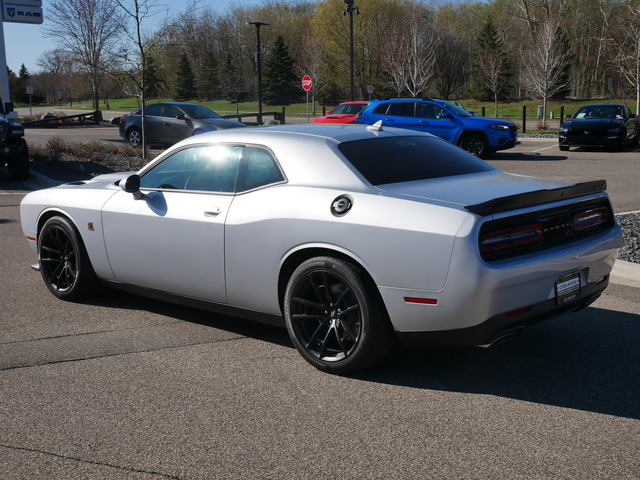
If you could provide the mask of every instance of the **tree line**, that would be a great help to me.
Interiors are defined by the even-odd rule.
[[[318,102],[330,105],[349,99],[350,91],[349,21],[344,0],[264,0],[262,6],[233,8],[221,13],[194,0],[186,11],[170,19],[158,0],[52,0],[48,13],[46,30],[56,48],[42,54],[35,75],[21,69],[20,75],[9,75],[12,83],[31,81],[39,96],[51,103],[72,98],[94,98],[94,103],[116,97],[160,98],[243,101],[257,99],[256,27],[250,22],[262,22],[260,56],[263,68],[263,99],[267,104],[284,105],[302,100],[305,94],[299,82],[305,73],[313,77],[313,94]],[[468,98],[495,102],[497,115],[500,101],[534,98],[544,101],[560,98],[624,98],[640,109],[640,0],[494,0],[486,1],[356,0],[354,20],[354,80],[356,100],[393,96],[433,96],[447,99]]]

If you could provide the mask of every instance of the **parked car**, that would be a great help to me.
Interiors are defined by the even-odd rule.
[[[398,338],[410,345],[462,346],[491,344],[507,338],[540,321],[588,306],[607,286],[611,270],[622,242],[603,180],[577,184],[506,174],[436,136],[408,130],[369,125],[309,125],[221,130],[185,139],[160,155],[137,173],[111,174],[29,193],[21,203],[22,230],[39,261],[35,265],[51,293],[63,300],[77,300],[95,293],[101,284],[243,317],[284,324],[299,354],[318,369],[343,375],[380,362]]]
[[[368,104],[368,102],[343,102],[326,115],[317,117],[312,121],[315,123],[354,123],[356,115],[362,111]]]
[[[567,120],[562,123],[559,132],[559,149],[567,152],[571,147],[610,147],[619,148],[629,145],[638,145],[640,137],[640,119],[624,105],[616,104],[589,104],[581,107],[573,117],[567,115]]]
[[[146,143],[151,144],[158,144],[169,146],[190,136],[215,130],[242,127],[246,124],[237,121],[226,119],[204,106],[190,103],[170,102],[146,105]],[[142,109],[140,108],[120,118],[119,127],[120,136],[134,146],[139,146],[142,141]]]
[[[356,123],[371,125],[382,120],[382,125],[416,130],[433,134],[459,146],[465,150],[481,158],[488,157],[497,151],[512,148],[517,142],[517,127],[513,122],[492,118],[476,116],[474,112],[470,112],[453,103],[444,100],[428,98],[394,98],[369,102],[369,106],[356,116]]]

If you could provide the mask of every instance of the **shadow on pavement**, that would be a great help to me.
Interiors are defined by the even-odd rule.
[[[625,417],[640,419],[640,385],[638,367],[640,360],[640,315],[590,307],[579,312],[566,315],[528,330],[511,341],[486,349],[476,347],[459,349],[407,350],[399,347],[379,365],[351,377],[359,380],[421,389],[492,395],[526,401]],[[111,292],[88,303],[123,309],[141,309],[289,348],[293,347],[284,328],[259,323],[118,292]]]

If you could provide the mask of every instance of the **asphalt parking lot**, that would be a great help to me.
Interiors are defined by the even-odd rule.
[[[19,202],[29,187],[9,181],[5,169],[0,170],[0,241],[3,246],[0,318],[0,479],[312,479],[523,478],[640,479],[640,289],[614,283],[593,306],[532,329],[511,341],[489,349],[406,351],[398,348],[383,365],[351,377],[337,377],[317,372],[298,355],[283,329],[108,291],[89,301],[75,304],[56,300],[29,266],[35,259],[19,229]],[[638,152],[559,151],[553,139],[527,139],[512,150],[497,154],[490,163],[508,172],[578,181],[605,177],[617,212],[640,210]],[[86,140],[100,129],[87,127]]]

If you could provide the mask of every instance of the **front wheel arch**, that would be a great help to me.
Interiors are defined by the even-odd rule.
[[[458,146],[468,152],[480,158],[487,158],[490,154],[489,142],[485,133],[481,131],[477,131],[463,131],[460,135],[456,144]]]
[[[58,298],[68,301],[77,301],[92,295],[96,292],[98,280],[92,266],[83,240],[75,224],[67,216],[54,212],[41,218],[39,222],[37,248],[41,274],[48,289]]]

